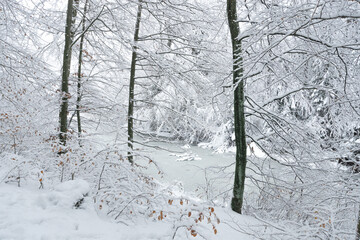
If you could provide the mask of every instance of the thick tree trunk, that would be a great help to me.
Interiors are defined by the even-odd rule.
[[[246,157],[246,143],[245,126],[244,103],[244,83],[242,78],[243,74],[241,51],[241,41],[237,39],[240,32],[239,26],[236,21],[237,19],[236,0],[227,0],[227,8],[228,22],[230,30],[233,50],[233,84],[235,89],[234,92],[234,115],[235,131],[236,153],[236,162],[233,195],[231,206],[232,206],[232,210],[241,214],[242,210],[245,181],[245,173],[247,160]]]
[[[137,56],[137,44],[139,37],[139,33],[141,17],[142,5],[142,0],[139,0],[135,27],[134,40],[134,44],[132,52],[131,67],[130,74],[129,95],[128,116],[128,149],[129,147],[128,155],[128,159],[132,164],[133,162],[133,123],[134,103],[134,99],[135,77],[136,66]]]
[[[72,27],[73,19],[72,21],[73,13],[73,0],[68,0],[67,13],[65,32],[65,44],[63,58],[62,76],[61,95],[61,103],[59,116],[60,126],[60,132],[59,136],[60,144],[66,145],[67,132],[68,128],[67,117],[68,111],[68,107],[69,91],[68,86],[70,70],[71,61],[71,57],[72,31]]]
[[[80,40],[79,52],[78,65],[77,91],[76,110],[77,121],[78,133],[78,139],[80,147],[81,145],[81,131],[82,133],[81,122],[80,110],[81,106],[81,98],[82,76],[82,72],[83,52],[83,48],[85,35],[86,27],[85,23],[86,21],[86,14],[87,10],[88,0],[85,1],[83,16],[82,21],[82,34]]]

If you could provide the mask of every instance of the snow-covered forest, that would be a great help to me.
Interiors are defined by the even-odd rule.
[[[200,239],[249,240],[256,239],[276,240],[285,239],[360,239],[360,0],[0,0],[0,240],[93,239],[103,240]]]

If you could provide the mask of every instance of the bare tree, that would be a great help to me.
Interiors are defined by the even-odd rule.
[[[134,116],[134,103],[135,75],[136,70],[137,54],[137,46],[136,46],[139,39],[139,34],[141,18],[142,6],[142,0],[139,0],[136,20],[134,36],[133,41],[133,46],[131,64],[130,76],[129,93],[128,117],[128,146],[129,150],[128,155],[128,159],[130,163],[133,163],[133,138],[134,130],[133,132],[134,119],[133,114]]]
[[[231,206],[234,211],[241,214],[243,202],[245,182],[245,174],[247,158],[246,157],[246,147],[245,123],[244,106],[244,87],[243,72],[241,52],[241,40],[237,39],[240,33],[239,25],[237,19],[236,0],[227,0],[227,10],[228,22],[230,30],[233,53],[233,75],[234,97],[234,119],[235,129],[236,155],[236,162],[233,195]]]
[[[70,97],[69,90],[69,80],[71,61],[71,49],[73,34],[73,19],[74,11],[73,0],[68,0],[67,13],[66,23],[65,30],[65,43],[63,57],[62,77],[61,90],[61,101],[59,117],[60,125],[60,131],[59,135],[60,143],[65,146],[66,145],[68,126],[67,116],[68,114],[68,102]]]
[[[86,0],[84,4],[84,8],[82,20],[82,34],[80,40],[79,53],[78,62],[77,83],[77,89],[76,110],[77,121],[79,144],[81,147],[81,134],[82,130],[81,125],[81,118],[80,114],[81,108],[81,98],[82,80],[83,72],[82,74],[83,54],[83,48],[85,36],[86,26],[86,16],[88,4],[88,0]]]

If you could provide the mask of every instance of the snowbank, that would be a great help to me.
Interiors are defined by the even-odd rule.
[[[91,239],[98,240],[110,240],[114,239],[131,240],[165,240],[172,239],[175,231],[174,225],[161,221],[140,221],[133,225],[128,225],[111,222],[108,218],[98,216],[94,208],[93,200],[89,197],[84,196],[90,189],[88,183],[82,180],[75,180],[62,183],[56,186],[53,190],[41,189],[29,186],[21,187],[5,184],[0,185],[0,240],[87,240]],[[237,215],[230,210],[220,208],[215,210],[225,223],[217,225],[217,234],[210,233],[206,235],[206,239],[236,239],[249,240],[253,238],[234,229],[235,226],[239,227],[242,223],[245,229],[250,225],[254,223],[254,219],[250,217]],[[198,236],[194,238],[184,229],[179,229],[174,239],[200,239],[202,238]],[[80,208],[76,208],[74,204],[78,199],[84,197],[84,201]],[[236,218],[238,222],[232,220]]]

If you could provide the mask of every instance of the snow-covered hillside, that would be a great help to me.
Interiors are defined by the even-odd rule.
[[[172,223],[160,221],[145,221],[140,219],[128,225],[121,223],[117,223],[105,216],[99,216],[97,212],[94,208],[94,201],[90,196],[83,196],[90,192],[89,184],[83,180],[66,181],[58,185],[51,189],[38,189],[38,187],[30,186],[19,187],[9,184],[0,184],[0,240],[7,240],[113,240],[117,239],[126,240],[164,240],[173,239],[175,231]],[[231,212],[229,208],[221,209],[215,209],[221,219],[222,223],[217,226],[217,235],[210,232],[206,235],[206,239],[224,239],[235,240],[239,239],[246,240],[255,239],[250,236],[242,233],[232,228],[246,228],[257,223],[253,218],[245,216],[238,216]],[[178,231],[174,239],[185,239],[189,233]],[[75,203],[83,198],[84,200],[79,207],[75,207]]]

